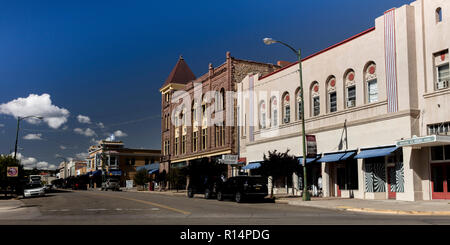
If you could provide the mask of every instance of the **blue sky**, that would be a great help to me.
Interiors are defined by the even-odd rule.
[[[393,0],[371,1],[367,0],[263,1],[186,1],[42,1],[1,1],[0,16],[0,105],[34,94],[38,95],[49,94],[52,105],[70,112],[66,122],[55,128],[46,123],[34,124],[23,122],[19,143],[20,153],[33,163],[44,162],[57,165],[56,154],[66,157],[75,157],[80,153],[86,153],[92,139],[102,139],[119,130],[127,135],[121,138],[127,147],[160,149],[160,88],[181,54],[197,77],[207,71],[208,63],[219,65],[224,62],[226,50],[237,58],[273,63],[279,60],[295,61],[295,57],[285,47],[264,45],[261,40],[268,36],[285,41],[295,47],[301,47],[305,56],[311,54],[374,26],[374,19],[382,15],[385,10],[413,2],[409,0]],[[16,120],[10,113],[0,113],[0,153],[9,153],[14,147]],[[86,136],[75,132],[76,127],[84,131],[89,127],[96,135]],[[89,116],[91,123],[79,123],[77,115]],[[41,140],[27,140],[22,138],[29,134],[40,135]],[[100,122],[104,124],[104,128],[97,126]]]

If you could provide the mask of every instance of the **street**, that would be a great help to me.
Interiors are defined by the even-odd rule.
[[[450,224],[450,218],[446,216],[412,216],[365,214],[306,207],[294,206],[276,203],[245,203],[239,204],[228,200],[220,202],[214,199],[208,200],[198,197],[190,199],[184,196],[173,196],[156,193],[87,191],[60,191],[53,193],[49,193],[44,197],[21,199],[26,205],[8,214],[0,211],[0,224],[41,225],[138,225],[250,225],[295,225],[306,224],[337,225],[341,224],[352,225],[384,225],[395,224],[399,225],[412,224]]]

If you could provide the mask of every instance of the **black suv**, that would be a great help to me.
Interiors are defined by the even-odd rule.
[[[249,198],[255,198],[262,199],[268,195],[267,179],[259,176],[236,176],[228,179],[222,183],[218,182],[216,192],[217,200],[222,201],[225,197],[232,198],[237,202],[240,203]]]

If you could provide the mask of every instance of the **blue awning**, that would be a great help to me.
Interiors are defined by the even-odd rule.
[[[151,170],[147,173],[152,174],[160,171],[158,170],[160,169],[154,169],[152,170]]]
[[[354,157],[357,159],[371,158],[375,157],[379,157],[388,155],[398,149],[398,147],[396,146],[393,146],[389,147],[379,148],[371,149],[367,149],[361,150],[361,152],[357,155]]]
[[[342,152],[326,154],[321,158],[316,161],[320,162],[335,162],[345,160],[347,159],[356,153],[355,151],[350,151],[352,152]]]
[[[113,176],[121,176],[122,175],[122,171],[120,170],[111,170],[113,171],[109,171],[108,175]]]
[[[100,170],[95,170],[97,171],[90,172],[90,176],[97,176],[102,174],[102,171]]]
[[[317,158],[306,158],[306,162],[307,164],[315,161]],[[304,164],[303,163],[303,157],[299,157],[297,158],[298,160],[300,165]]]
[[[261,165],[261,163],[259,162],[253,162],[255,163],[250,163],[247,165],[241,168],[245,170],[246,169],[256,169],[260,167]]]
[[[142,166],[140,166],[136,167],[136,171],[139,171],[143,169],[150,171],[155,169],[159,169],[159,163],[152,163],[154,164],[149,164]]]

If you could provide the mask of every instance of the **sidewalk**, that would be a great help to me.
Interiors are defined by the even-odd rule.
[[[314,198],[310,201],[302,201],[302,197],[282,197],[276,199],[275,203],[283,203],[298,206],[304,206],[337,210],[359,212],[386,214],[411,215],[441,215],[450,216],[450,200],[417,201],[413,202],[393,200],[365,200],[359,199],[337,198]]]

